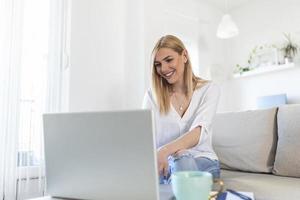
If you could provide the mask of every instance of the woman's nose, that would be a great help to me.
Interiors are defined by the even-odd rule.
[[[169,67],[167,63],[162,63],[161,67],[161,71],[164,72],[168,71]]]

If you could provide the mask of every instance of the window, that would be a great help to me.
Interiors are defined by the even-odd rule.
[[[42,121],[41,118],[45,105],[47,71],[48,53],[49,13],[49,0],[24,0],[22,43],[21,71],[20,102],[19,140],[18,159],[18,166],[35,166],[40,164],[41,158],[42,127],[41,125]]]
[[[59,111],[62,109],[61,102],[64,98],[62,88],[68,89],[61,84],[68,83],[67,61],[68,57],[68,42],[67,37],[70,21],[70,0],[0,0],[0,65],[1,69],[0,78],[0,181],[0,199],[24,199],[31,198],[43,195],[44,187],[44,165],[43,144],[42,113],[47,112]]]

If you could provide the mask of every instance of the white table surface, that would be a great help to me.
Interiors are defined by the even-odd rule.
[[[170,185],[160,185],[159,189],[160,195],[160,200],[170,200],[173,196],[172,190]],[[29,200],[61,200],[64,198],[56,198],[49,196],[45,196],[43,197],[31,199]]]
[[[160,195],[160,200],[168,200],[172,199],[173,195],[172,190],[170,185],[160,185],[159,189]],[[50,196],[47,196],[43,197],[31,199],[29,200],[62,200],[62,198],[54,198]],[[241,200],[240,198],[228,192],[226,200]],[[239,190],[239,192],[252,198],[252,200],[256,200],[254,198],[254,194],[251,192],[240,192]]]

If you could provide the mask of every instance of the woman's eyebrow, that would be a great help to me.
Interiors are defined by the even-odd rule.
[[[173,58],[169,55],[164,58],[161,60],[166,60],[170,58]],[[160,63],[160,61],[154,61],[154,63]]]
[[[168,57],[167,55],[164,59],[163,57],[163,60],[167,60],[167,59],[171,58],[170,54]]]

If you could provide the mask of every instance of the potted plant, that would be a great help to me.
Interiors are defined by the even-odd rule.
[[[284,38],[286,41],[281,49],[281,50],[283,53],[284,59],[285,57],[285,62],[288,63],[293,62],[293,59],[296,55],[298,51],[298,47],[299,48],[297,44],[293,42],[291,38],[291,34],[284,33]]]

